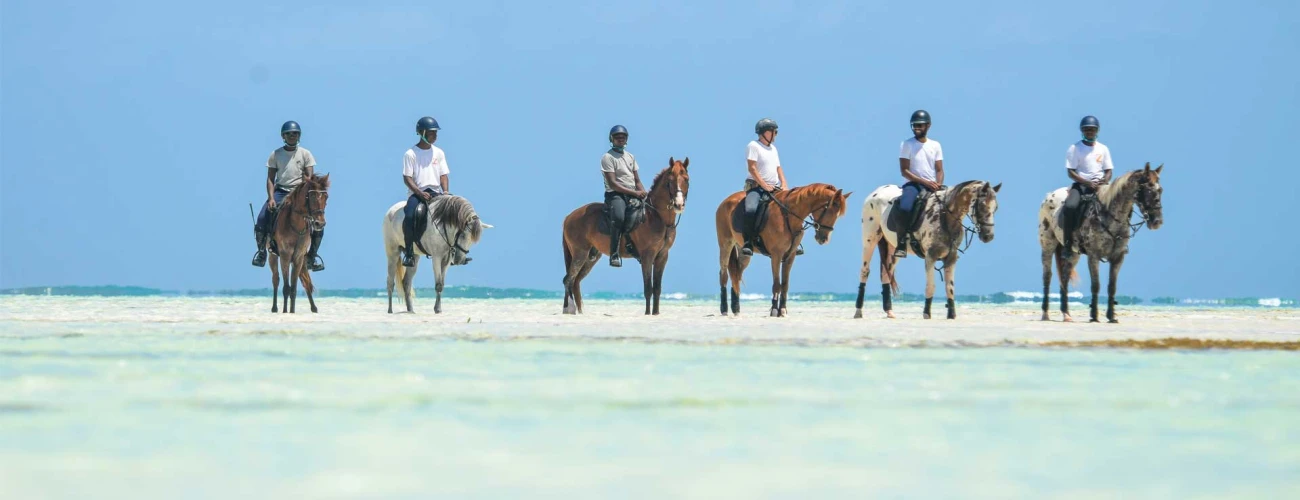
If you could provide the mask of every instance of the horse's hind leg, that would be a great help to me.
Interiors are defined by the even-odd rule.
[[[281,313],[286,314],[290,312],[290,300],[292,277],[290,273],[291,269],[291,264],[288,258],[280,258],[281,274],[283,278],[283,283],[281,291],[282,302]]]
[[[895,319],[895,315],[892,311],[892,294],[896,287],[895,265],[897,261],[889,247],[888,241],[882,238],[878,245],[881,255],[880,260],[882,288],[882,307],[888,319]]]
[[[572,287],[575,307],[578,314],[582,314],[584,311],[583,300],[581,288],[581,282],[593,269],[599,258],[599,253],[596,258],[588,261],[579,269],[577,276],[573,281]]]
[[[862,263],[860,270],[860,281],[855,306],[856,308],[854,318],[859,319],[863,318],[863,310],[865,291],[865,287],[870,274],[870,262],[873,255],[876,244],[875,237],[868,235],[864,235],[863,240]],[[884,279],[883,273],[881,279],[883,285]]]
[[[771,256],[772,274],[772,299],[771,308],[769,313],[769,317],[778,317],[780,313],[780,294],[782,286],[780,274],[782,261],[775,255]]]
[[[418,259],[415,267],[406,268],[401,283],[405,300],[407,312],[410,313],[414,313],[413,302],[414,302],[415,294],[413,287],[413,283],[416,272],[418,269]]]
[[[1107,317],[1109,323],[1119,323],[1115,311],[1116,302],[1117,278],[1123,263],[1125,256],[1122,254],[1111,259],[1109,265],[1108,300]]]
[[[654,297],[653,310],[652,315],[658,315],[660,311],[660,300],[662,289],[662,278],[668,258],[668,251],[666,248],[661,250],[655,260],[652,281],[652,285]]]
[[[450,261],[443,261],[440,259],[435,259],[434,267],[435,273],[435,292],[436,294],[434,310],[435,314],[441,314],[441,297],[444,287],[446,272]]]
[[[653,262],[649,258],[641,260],[641,267],[643,282],[643,294],[645,301],[645,308],[644,315],[651,315],[653,294]]]
[[[947,319],[956,319],[955,298],[955,266],[957,261],[956,252],[950,252],[950,257],[945,260],[945,270],[943,274],[945,285],[946,295]]]
[[[738,255],[738,251],[733,249],[732,255],[729,261],[728,273],[730,277],[732,287],[732,291],[730,299],[730,304],[733,315],[738,316],[740,309],[740,286],[743,279],[743,272],[746,267],[747,260],[742,260]]]
[[[1042,314],[1041,321],[1049,321],[1050,284],[1052,277],[1052,260],[1054,251],[1045,248],[1042,252],[1041,256],[1043,269],[1042,275],[1043,285]]]
[[[309,271],[304,270],[301,276],[303,287],[309,301],[311,313],[317,313],[318,309],[314,302],[313,291],[314,293],[314,286],[311,279]]]
[[[1068,290],[1071,272],[1075,264],[1062,256],[1062,249],[1058,248],[1056,254],[1056,260],[1058,268],[1058,280],[1060,284],[1060,310],[1063,316],[1063,322],[1073,322],[1072,318],[1069,313],[1069,305]]]
[[[1098,315],[1098,298],[1100,290],[1099,268],[1100,260],[1089,254],[1088,259],[1088,267],[1091,281],[1090,288],[1091,294],[1089,322],[1094,323],[1099,322]]]
[[[291,273],[289,281],[291,294],[289,304],[289,312],[296,314],[296,297],[298,289],[299,274],[302,268],[295,262],[290,267]]]
[[[927,256],[924,261],[926,278],[925,299],[923,314],[923,319],[931,319],[931,307],[935,288],[934,273],[935,271],[934,266],[935,260]]]

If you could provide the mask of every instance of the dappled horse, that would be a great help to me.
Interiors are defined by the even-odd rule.
[[[313,298],[314,289],[306,259],[306,255],[310,246],[311,232],[323,230],[326,224],[325,211],[328,200],[329,174],[322,176],[317,175],[303,181],[289,192],[277,208],[271,237],[268,242],[270,246],[269,265],[272,275],[273,304],[272,312],[278,312],[278,293],[281,273],[286,278],[282,293],[284,298],[283,313],[295,312],[298,281],[301,277],[313,314],[318,311]]]
[[[924,210],[910,240],[912,245],[905,251],[923,257],[926,270],[926,285],[923,318],[930,319],[935,285],[934,279],[935,263],[942,262],[947,301],[947,319],[955,319],[955,269],[959,254],[965,250],[963,242],[968,233],[975,233],[984,244],[994,239],[994,214],[998,209],[997,196],[1001,184],[994,186],[985,181],[968,181],[934,193],[917,210]],[[855,318],[862,318],[865,286],[869,276],[872,254],[879,247],[881,254],[882,307],[889,318],[893,318],[891,293],[899,291],[894,271],[897,260],[893,255],[898,241],[898,232],[913,228],[902,227],[909,222],[893,216],[902,191],[898,185],[887,185],[874,190],[865,201],[862,212],[863,250]],[[962,220],[969,215],[974,228],[965,227]]]
[[[402,287],[402,298],[408,312],[413,313],[413,302],[415,295],[413,280],[420,261],[419,255],[428,256],[432,262],[435,278],[435,314],[441,313],[441,299],[447,270],[452,258],[451,251],[456,247],[464,254],[481,239],[482,229],[493,227],[481,221],[469,201],[459,196],[447,194],[436,196],[428,205],[428,209],[422,211],[427,218],[424,231],[411,250],[417,256],[415,267],[407,268],[402,265],[401,250],[405,243],[403,230],[405,201],[395,203],[386,213],[383,224],[383,238],[388,271],[386,285],[388,296],[388,312],[392,313],[393,293],[396,284],[400,282]]]
[[[1162,225],[1161,187],[1158,181],[1163,165],[1152,170],[1148,162],[1144,168],[1127,173],[1111,183],[1100,188],[1093,202],[1086,202],[1081,205],[1083,212],[1078,228],[1074,231],[1074,240],[1081,251],[1087,254],[1091,283],[1090,322],[1098,322],[1099,266],[1101,262],[1109,262],[1108,304],[1106,317],[1110,323],[1118,323],[1114,309],[1118,275],[1128,250],[1128,243],[1137,228],[1144,224],[1155,230]],[[1060,307],[1064,321],[1072,321],[1068,305],[1068,282],[1078,277],[1074,270],[1080,257],[1078,253],[1069,256],[1065,255],[1062,211],[1069,188],[1060,188],[1048,194],[1040,207],[1039,216],[1039,237],[1042,250],[1043,284],[1042,321],[1049,320],[1049,289],[1052,276],[1052,258],[1056,259],[1060,285]],[[1138,207],[1143,221],[1135,225],[1130,222],[1135,203]]]
[[[635,257],[641,264],[644,297],[646,302],[645,314],[659,314],[662,277],[669,256],[669,252],[675,241],[677,225],[684,210],[689,189],[688,158],[680,161],[670,158],[668,166],[656,175],[647,196],[648,207],[645,219],[629,231],[624,232],[623,244],[630,247],[626,254]],[[603,256],[610,253],[610,239],[605,214],[605,203],[590,203],[573,211],[564,219],[562,240],[565,268],[563,313],[578,314],[583,312],[581,282]]]
[[[827,244],[837,219],[845,213],[848,194],[830,184],[816,183],[773,193],[768,204],[766,222],[760,220],[754,250],[771,258],[773,279],[771,317],[782,317],[786,315],[786,304],[789,287],[789,274],[805,229],[814,228],[817,244]],[[740,251],[744,243],[744,212],[741,206],[745,195],[743,191],[728,196],[718,207],[715,220],[720,254],[721,315],[726,316],[728,307],[727,280],[731,280],[730,308],[733,314],[739,314],[740,282],[751,257],[743,255]]]

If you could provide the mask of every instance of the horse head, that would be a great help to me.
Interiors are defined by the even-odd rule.
[[[1148,161],[1143,171],[1139,172],[1137,177],[1138,189],[1136,199],[1139,209],[1151,229],[1157,229],[1163,224],[1161,199],[1162,195],[1162,188],[1159,183],[1160,174],[1163,168],[1162,164],[1153,170]]]
[[[328,201],[329,177],[330,173],[323,176],[315,175],[310,179],[305,179],[305,206],[307,210],[307,220],[314,231],[323,230],[326,224],[325,211]]]
[[[994,215],[998,208],[997,194],[1001,187],[1001,183],[995,186],[987,182],[981,182],[978,186],[978,190],[972,202],[972,220],[976,223],[979,239],[984,243],[988,243],[994,239]]]
[[[689,189],[688,157],[678,161],[670,157],[669,166],[659,173],[655,178],[649,195],[655,209],[667,209],[672,211],[674,216],[679,215],[684,211]]]
[[[839,217],[843,216],[847,208],[847,199],[852,193],[844,193],[842,189],[838,189],[828,184],[823,184],[821,190],[815,195],[821,208],[816,208],[811,212],[813,216],[814,238],[818,244],[823,245],[829,242],[834,225]]]

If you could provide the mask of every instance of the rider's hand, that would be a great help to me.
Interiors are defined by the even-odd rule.
[[[648,192],[644,190],[638,190],[635,195],[639,198],[644,199],[648,196]]]
[[[275,209],[276,204],[273,198],[269,198],[266,203],[266,207],[269,211]]]
[[[433,196],[426,192],[421,191],[420,194],[422,200],[426,202],[428,202],[432,200]]]
[[[1099,189],[1103,184],[1102,182],[1098,181],[1094,181],[1090,183],[1091,185],[1091,189],[1095,191]]]

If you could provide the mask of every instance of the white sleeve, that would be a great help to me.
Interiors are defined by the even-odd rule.
[[[1065,165],[1066,170],[1077,170],[1077,165],[1074,164],[1075,160],[1075,146],[1071,145],[1067,150]]]
[[[899,159],[911,159],[910,152],[907,143],[907,141],[903,141],[900,145],[900,154]]]
[[[1109,149],[1107,147],[1106,153],[1104,156],[1103,170],[1113,170],[1114,167]]]
[[[611,173],[616,171],[612,156],[607,153],[601,156],[601,171]]]
[[[936,141],[935,142],[936,155],[935,160],[936,162],[944,160],[943,155],[942,148],[941,144]]]
[[[759,148],[756,142],[750,142],[747,147],[747,160],[752,161],[758,161],[759,157]]]
[[[413,153],[408,150],[403,157],[403,175],[405,176],[414,178],[415,174],[415,157]]]
[[[634,173],[635,172],[639,171],[639,165],[638,165],[634,156],[628,155],[631,156],[631,169]]]
[[[440,150],[441,168],[440,175],[449,175],[450,173],[449,165],[446,157],[445,152]]]
[[[313,155],[311,154],[309,150],[304,149],[305,157],[304,159],[306,168],[313,168],[317,165]]]
[[[278,167],[275,160],[275,152],[273,151],[270,155],[265,166],[269,169],[277,170],[278,172]]]

